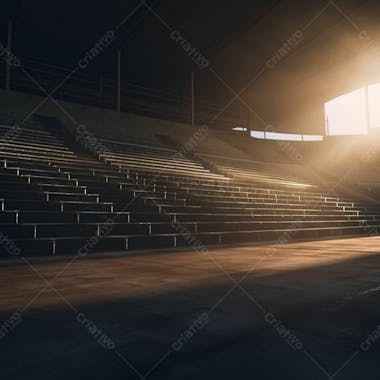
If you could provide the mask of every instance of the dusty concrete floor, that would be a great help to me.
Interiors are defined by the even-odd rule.
[[[0,379],[7,379],[171,379],[378,379],[380,374],[380,237],[363,238],[292,244],[273,247],[264,246],[217,249],[205,254],[193,252],[167,252],[119,257],[34,261],[18,264],[0,262]]]

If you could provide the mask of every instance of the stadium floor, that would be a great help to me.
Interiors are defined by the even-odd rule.
[[[0,262],[0,378],[5,379],[157,379],[359,379],[379,379],[380,328],[380,236],[350,239],[292,243],[279,246],[247,246],[211,250],[207,253],[165,251],[148,254],[80,259],[31,260],[31,264]]]

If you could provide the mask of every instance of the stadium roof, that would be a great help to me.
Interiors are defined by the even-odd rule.
[[[340,1],[268,0],[242,0],[236,1],[218,0],[178,2],[171,0],[134,0],[84,1],[2,0],[1,4],[1,35],[6,37],[6,20],[10,15],[14,21],[14,51],[17,55],[69,68],[73,66],[95,46],[108,30],[115,31],[116,39],[87,65],[86,71],[98,75],[115,76],[116,52],[121,47],[123,54],[123,79],[142,85],[181,93],[189,91],[189,72],[195,71],[197,96],[220,105],[222,110],[228,103],[241,105],[242,110],[251,109],[252,124],[257,128],[273,123],[277,130],[319,132],[323,124],[322,102],[367,83],[379,81],[380,34],[377,21],[380,15],[380,2],[357,0]],[[208,61],[207,66],[194,62],[194,56]]]

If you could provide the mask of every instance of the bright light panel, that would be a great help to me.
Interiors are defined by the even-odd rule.
[[[341,96],[325,103],[325,113],[328,126],[328,135],[358,135],[367,134],[366,98],[364,87],[360,89]]]
[[[289,134],[283,133],[267,132],[265,137],[267,138],[265,139],[277,140],[296,141],[302,141],[302,135],[298,134]]]
[[[251,131],[250,134],[251,137],[261,139],[265,139],[265,132],[261,131]]]
[[[306,135],[298,134],[278,133],[274,132],[254,131],[250,131],[250,136],[254,138],[263,139],[274,140],[297,141],[323,141],[323,136],[321,135]]]
[[[303,135],[303,141],[323,141],[323,136],[321,135]]]

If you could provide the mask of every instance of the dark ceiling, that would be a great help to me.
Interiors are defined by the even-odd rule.
[[[106,31],[111,29],[117,31],[117,40],[86,68],[87,73],[95,75],[115,76],[116,50],[122,49],[122,75],[125,80],[145,86],[179,93],[188,92],[190,72],[194,70],[197,97],[216,104],[223,110],[230,103],[250,110],[252,127],[260,129],[271,123],[279,130],[321,131],[323,127],[323,102],[333,97],[369,82],[380,81],[379,57],[380,53],[379,25],[380,1],[343,0],[331,2],[319,0],[310,1],[300,0],[198,0],[177,2],[172,0],[111,0],[107,1],[0,0],[1,41],[5,46],[7,18],[14,19],[14,51],[17,55],[69,68],[78,64],[78,60],[93,46]],[[177,31],[211,63],[203,70],[195,64],[181,46],[170,37],[173,30]],[[284,44],[296,35],[301,37],[292,45],[284,48]],[[277,55],[274,59],[269,67],[265,62]],[[242,88],[241,96],[237,96]]]

